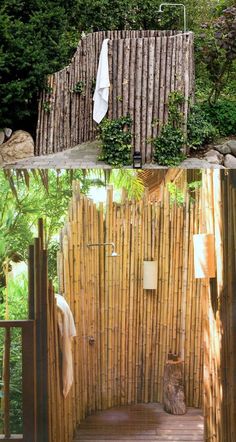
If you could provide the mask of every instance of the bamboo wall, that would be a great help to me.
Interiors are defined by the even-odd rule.
[[[114,406],[142,402],[162,401],[162,385],[164,364],[169,350],[180,353],[185,362],[185,381],[186,399],[189,406],[201,407],[202,397],[203,354],[202,341],[202,315],[201,310],[202,282],[193,278],[193,253],[192,234],[198,231],[198,202],[194,205],[188,202],[183,206],[170,206],[166,193],[164,203],[136,202],[113,203],[112,198],[112,190],[108,190],[106,205],[97,207],[91,200],[80,194],[76,183],[67,222],[61,234],[61,251],[59,255],[59,269],[61,289],[65,294],[74,314],[78,336],[75,340],[74,355],[75,385],[67,401],[69,435],[72,435],[74,426],[92,412]],[[153,291],[143,290],[143,260],[158,260],[158,289]],[[108,248],[88,248],[87,243],[115,242],[116,250],[120,256],[116,258],[105,256],[112,251]],[[89,344],[89,336],[94,336],[95,342],[93,346]],[[69,436],[64,441],[71,441]]]
[[[204,300],[204,401],[205,429],[205,440],[217,442],[234,442],[236,432],[236,356],[235,352],[236,332],[236,299],[235,294],[236,280],[236,174],[233,170],[224,172],[215,170],[214,172],[206,171],[203,176],[203,211],[202,226],[206,231],[215,235],[215,246],[217,261],[217,277],[210,282],[206,281]]]
[[[112,31],[91,33],[81,40],[70,65],[48,77],[48,88],[42,93],[39,103],[36,148],[36,155],[49,154],[73,147],[83,142],[95,140],[97,133],[97,124],[92,120],[93,106],[93,87],[96,76],[102,42],[105,38],[109,38],[109,69],[111,86],[110,90],[108,118],[115,119],[130,113],[133,122],[132,130],[133,136],[133,149],[142,152],[143,162],[150,162],[152,158],[152,148],[150,139],[157,136],[163,123],[167,121],[168,115],[168,97],[170,92],[177,90],[184,94],[185,100],[182,110],[184,115],[184,130],[186,126],[189,102],[194,93],[194,75],[193,34],[169,31],[126,31]],[[73,92],[75,85],[82,80],[85,86],[83,94]]]

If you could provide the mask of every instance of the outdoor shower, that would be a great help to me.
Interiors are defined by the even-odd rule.
[[[110,246],[112,247],[112,251],[111,255],[106,255],[109,257],[116,257],[120,256],[115,250],[115,245],[112,241],[111,243],[101,243],[87,244],[87,247],[95,247]]]

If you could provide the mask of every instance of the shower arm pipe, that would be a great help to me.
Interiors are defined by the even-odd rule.
[[[186,6],[184,4],[168,3],[162,3],[159,8],[159,11],[157,12],[162,13],[163,11],[163,6],[181,7],[183,7],[184,11],[184,31],[186,34],[187,30],[187,19]]]
[[[112,242],[108,243],[91,243],[87,244],[87,247],[97,247],[108,246],[112,246],[114,252],[115,248],[115,244]]]

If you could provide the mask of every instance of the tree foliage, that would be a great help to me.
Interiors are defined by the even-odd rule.
[[[67,62],[77,45],[78,32],[69,26],[68,21],[62,1],[51,0],[46,2],[41,0],[2,0],[0,10],[0,39],[1,43],[0,50],[0,116],[1,126],[10,125],[15,129],[20,128],[34,130],[37,110],[37,94],[44,86],[47,75],[57,70]]]
[[[5,287],[4,264],[7,261],[24,261],[27,259],[28,247],[37,233],[37,222],[40,217],[44,219],[47,235],[47,245],[51,242],[54,236],[63,224],[65,215],[68,207],[68,203],[72,193],[70,175],[65,173],[58,179],[56,172],[52,170],[48,176],[48,189],[43,185],[39,175],[32,175],[29,182],[26,183],[14,173],[7,179],[2,170],[0,172],[0,270],[0,289]],[[73,177],[80,179],[82,192],[88,191],[89,185],[82,171],[78,170]]]
[[[19,128],[29,130],[33,135],[35,132],[38,94],[44,88],[46,76],[58,70],[67,65],[78,43],[82,31],[86,32],[111,29],[158,29],[183,29],[183,18],[181,9],[165,7],[163,14],[157,14],[161,0],[47,0],[2,0],[0,7],[0,117],[0,126],[11,126],[14,130]],[[202,18],[212,20],[220,15],[225,7],[233,5],[234,1],[202,0],[196,2],[192,0],[186,0],[188,15],[188,27],[199,34]]]
[[[230,73],[234,70],[235,73],[235,66],[234,62],[236,59],[236,5],[225,9],[220,17],[211,22],[202,25],[202,27],[205,31],[200,36],[202,43],[200,47],[200,51],[209,74],[209,77],[212,82],[212,89],[209,98],[210,101],[215,103],[219,98],[222,91],[229,80]]]
[[[92,186],[100,187],[107,185],[107,177],[116,189],[123,187],[127,190],[129,198],[140,198],[143,191],[143,187],[133,170],[127,171],[112,171],[108,178],[106,172],[91,170],[86,172],[82,170],[77,170],[67,173],[63,170],[59,176],[55,170],[48,170],[47,177],[43,174],[43,182],[40,170],[38,173],[32,172],[21,175],[14,171],[6,176],[3,171],[0,171],[0,292],[5,286],[4,263],[7,261],[26,261],[28,252],[28,246],[32,243],[33,239],[37,234],[37,226],[38,218],[43,218],[45,223],[47,245],[49,252],[49,267],[50,277],[54,278],[56,275],[56,257],[58,246],[55,236],[63,225],[65,217],[67,213],[69,201],[72,195],[72,179],[78,179],[81,184],[81,192],[87,194]]]

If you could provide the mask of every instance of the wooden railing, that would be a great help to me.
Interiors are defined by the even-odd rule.
[[[49,427],[48,408],[48,389],[49,377],[48,354],[48,311],[47,307],[50,294],[48,284],[47,257],[47,253],[44,247],[44,240],[43,223],[40,218],[38,229],[39,233],[32,246],[29,247],[28,284],[28,315],[29,319],[20,321],[0,321],[0,328],[5,329],[4,355],[4,371],[3,375],[4,385],[3,389],[4,393],[3,405],[4,407],[4,434],[0,435],[0,440],[7,442],[13,441],[30,442],[48,442]],[[13,435],[10,426],[10,392],[11,334],[13,328],[20,328],[22,336],[22,394],[23,416],[23,435]]]
[[[3,366],[3,399],[4,415],[3,419],[4,423],[4,434],[0,435],[0,440],[4,440],[6,442],[14,441],[15,442],[36,442],[36,371],[35,348],[35,321],[31,320],[23,320],[21,321],[0,321],[0,327],[5,330]],[[10,372],[10,361],[11,343],[12,329],[17,328],[21,329],[22,339],[22,392],[23,414],[23,435],[18,435],[12,434],[10,422],[10,412],[11,408],[10,397],[10,381],[11,377]]]

